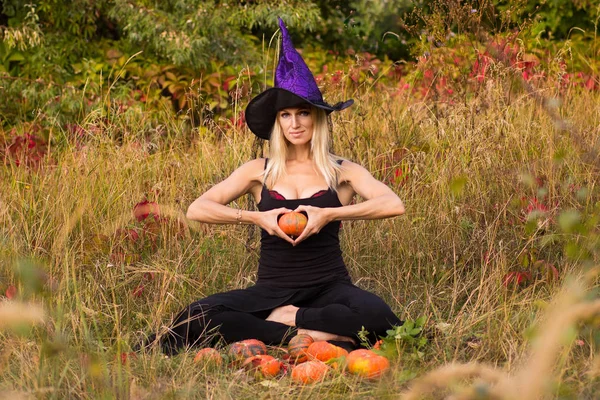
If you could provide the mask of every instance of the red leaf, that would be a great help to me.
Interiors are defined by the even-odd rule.
[[[557,282],[559,279],[559,272],[557,268],[553,265],[543,260],[537,260],[534,265],[541,275],[545,278],[547,282]]]
[[[286,362],[285,363],[281,362],[280,365],[281,375],[285,376],[286,375],[288,374],[290,368],[290,364]]]
[[[503,284],[505,287],[525,285],[527,283],[531,281],[532,277],[529,272],[523,272],[513,271],[506,274],[503,279]]]
[[[558,281],[559,277],[559,273],[557,268],[553,265],[549,264],[546,264],[549,278],[554,281]]]
[[[121,364],[124,365],[129,361],[127,360],[137,360],[137,355],[133,352],[125,353],[127,352],[123,352],[120,354]]]
[[[13,285],[11,285],[6,289],[5,294],[8,299],[12,299],[16,297],[17,293],[17,288]]]
[[[144,221],[151,213],[155,216],[159,216],[159,207],[157,203],[145,200],[135,205],[133,210],[133,214],[135,218],[139,221]]]
[[[140,284],[133,290],[132,295],[132,296],[136,298],[141,297],[142,294],[144,290],[144,285],[142,284]]]
[[[148,281],[152,281],[154,278],[154,272],[145,272],[143,275],[144,279]]]
[[[115,232],[115,239],[120,242],[129,241],[133,243],[135,243],[140,239],[139,234],[136,229],[130,229],[118,228]]]

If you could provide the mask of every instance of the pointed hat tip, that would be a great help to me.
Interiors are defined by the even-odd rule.
[[[278,17],[279,25],[279,26],[283,33],[283,31],[286,31],[287,33],[287,28],[284,22],[281,17]]]

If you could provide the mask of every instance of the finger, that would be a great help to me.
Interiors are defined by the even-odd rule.
[[[308,206],[304,205],[300,205],[293,211],[296,212],[300,212],[304,211],[307,212],[308,210]]]
[[[293,245],[295,246],[302,242],[306,236],[306,234],[304,231],[300,236],[295,239]]]
[[[281,228],[277,227],[276,231],[275,231],[279,237],[285,240],[291,244],[294,245],[295,243],[293,239],[282,231]]]
[[[314,231],[312,227],[307,226],[298,238],[296,238],[294,242],[295,244],[296,245],[300,243],[310,236],[314,233]]]
[[[279,217],[283,215],[284,214],[292,212],[292,210],[287,208],[280,208],[272,210],[273,214],[274,214],[277,221],[277,222],[279,221]]]

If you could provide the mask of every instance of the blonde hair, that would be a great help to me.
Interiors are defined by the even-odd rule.
[[[316,169],[324,178],[329,188],[337,192],[338,178],[342,166],[337,162],[342,159],[336,156],[330,152],[329,137],[329,130],[326,113],[323,109],[311,106],[310,111],[313,118],[313,135],[311,141],[311,145],[310,154],[315,164]],[[276,182],[287,175],[286,164],[290,144],[285,138],[277,117],[271,133],[269,144],[269,161],[263,175],[263,180],[268,188],[272,188]]]

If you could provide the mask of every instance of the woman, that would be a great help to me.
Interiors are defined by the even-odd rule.
[[[170,354],[186,346],[203,344],[214,339],[221,339],[228,343],[254,337],[269,344],[282,344],[296,333],[308,333],[316,340],[328,340],[348,348],[356,346],[359,331],[364,328],[374,341],[388,329],[402,323],[380,298],[353,285],[343,261],[339,241],[340,221],[394,217],[404,213],[404,205],[396,194],[359,165],[335,156],[329,152],[328,113],[346,108],[353,104],[352,100],[332,106],[324,102],[314,79],[301,57],[294,48],[284,24],[280,19],[282,46],[274,87],[260,94],[250,102],[246,110],[246,120],[251,132],[269,141],[270,158],[255,159],[241,166],[226,179],[209,189],[189,206],[187,217],[192,220],[218,224],[255,224],[261,228],[261,251],[256,284],[248,288],[212,295],[193,303],[176,317],[168,334],[161,338],[162,349]],[[289,211],[305,212],[308,222],[302,234],[295,239],[288,236],[278,226],[278,216]],[[252,195],[258,205],[258,212],[231,208],[227,204],[246,194]],[[356,194],[366,200],[357,204],[350,204]]]

